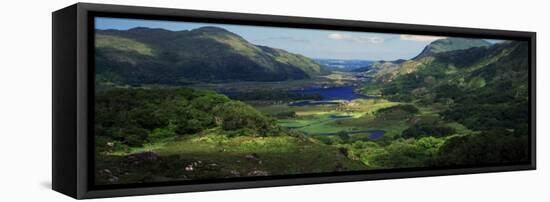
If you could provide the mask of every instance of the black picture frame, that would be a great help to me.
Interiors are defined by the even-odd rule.
[[[417,177],[528,170],[536,170],[536,32],[528,32],[436,26],[390,23],[297,17],[220,12],[159,8],[126,6],[100,4],[78,3],[52,13],[52,76],[52,107],[53,111],[52,132],[52,189],[77,199],[122,196],[171,193],[263,187],[372,180]],[[474,167],[445,167],[418,169],[393,169],[387,170],[281,176],[259,177],[205,181],[189,183],[164,183],[112,186],[104,187],[94,185],[93,180],[94,153],[93,120],[94,76],[93,19],[97,16],[180,21],[209,22],[250,25],[338,30],[432,35],[493,38],[498,39],[523,40],[529,42],[529,87],[530,111],[529,130],[530,158],[529,162],[514,164],[483,165]]]

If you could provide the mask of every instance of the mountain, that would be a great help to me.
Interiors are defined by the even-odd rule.
[[[381,61],[371,65],[371,67],[366,73],[371,77],[373,82],[381,82],[386,83],[390,82],[398,76],[408,74],[416,71],[422,67],[430,64],[437,58],[451,57],[452,55],[461,54],[468,50],[473,50],[469,53],[475,55],[476,51],[483,50],[481,48],[489,47],[491,44],[485,40],[481,39],[457,38],[446,38],[437,40],[427,45],[420,54],[412,59],[408,60],[385,61]],[[459,62],[467,62],[467,60],[463,60]]]
[[[351,72],[365,72],[374,71],[378,71],[383,68],[383,64],[389,65],[387,64],[393,64],[398,65],[406,61],[407,60],[400,59],[396,59],[398,60],[390,61],[386,61],[382,60],[378,61],[372,61],[371,64],[353,69],[352,68]]]
[[[399,60],[387,61],[383,60],[376,62],[369,66],[362,68],[358,68],[353,72],[361,72],[365,73],[368,77],[372,78],[370,82],[380,82],[385,83],[389,82],[399,74],[409,72],[414,70],[410,68],[416,68],[420,63],[415,60],[409,60],[397,59]],[[421,60],[423,59],[418,59]]]
[[[423,58],[421,57],[430,56],[439,53],[457,50],[463,50],[471,48],[476,47],[490,46],[491,44],[485,40],[481,39],[462,38],[452,37],[436,40],[427,45],[419,55],[413,58],[414,59]]]
[[[416,102],[425,105],[431,105],[437,103],[448,108],[441,114],[447,119],[456,121],[474,130],[486,130],[498,128],[522,130],[528,122],[528,82],[529,73],[528,68],[528,42],[517,41],[515,42],[503,43],[441,53],[430,56],[404,62],[392,79],[384,83],[381,93],[387,98],[394,101]]]
[[[191,30],[175,31],[139,27],[127,30],[96,30],[96,68],[98,81],[133,84],[176,84],[199,80],[215,82],[216,81],[279,81],[286,80],[307,79],[313,76],[326,73],[322,66],[310,59],[301,55],[290,53],[285,50],[255,45],[236,34],[217,27],[203,27]]]

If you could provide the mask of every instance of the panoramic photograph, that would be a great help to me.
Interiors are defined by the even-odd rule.
[[[492,165],[505,165],[529,162],[529,47],[527,41],[365,32],[171,21],[95,17],[95,96],[94,115],[95,185],[107,185],[189,181],[328,173],[342,173],[354,171],[386,171],[398,169],[424,169],[478,167]]]

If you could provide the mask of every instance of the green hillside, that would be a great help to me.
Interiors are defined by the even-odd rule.
[[[280,126],[271,118],[259,112],[243,102],[231,100],[225,96],[212,92],[194,90],[185,88],[175,89],[116,89],[96,93],[95,121],[96,177],[98,184],[153,182],[160,181],[260,176],[360,170],[368,169],[361,161],[349,159],[344,151],[332,146],[326,145]]]
[[[397,76],[409,74],[416,71],[420,68],[431,65],[437,57],[438,62],[445,60],[453,65],[472,65],[467,63],[476,62],[479,58],[490,57],[490,51],[483,51],[485,47],[489,47],[491,44],[485,40],[481,39],[453,38],[446,38],[437,40],[427,45],[419,55],[412,59],[398,62],[390,61],[384,61],[373,64],[370,69],[370,70],[365,73],[370,76],[373,82],[378,82],[387,83],[393,81]]]
[[[161,29],[137,28],[126,30],[96,30],[96,70],[101,82],[109,82],[131,84],[179,84],[189,81],[197,80],[214,81],[277,81],[303,79],[307,79],[313,76],[326,73],[321,66],[309,58],[282,50],[263,46],[257,46],[250,43],[241,37],[224,29],[215,27],[204,27],[188,31],[170,31]]]
[[[429,61],[425,61],[413,71],[396,75],[392,81],[373,85],[384,97],[392,101],[413,103],[418,106],[437,109],[437,116],[448,122],[457,122],[480,134],[471,134],[464,137],[455,137],[450,139],[442,146],[440,164],[471,164],[492,162],[523,161],[527,160],[528,110],[528,78],[528,47],[526,42],[499,43],[488,47],[481,47],[442,53],[431,56]],[[437,126],[425,127],[421,125],[417,125],[407,130],[419,135],[424,134],[437,134]],[[372,86],[364,90],[373,91]]]
[[[440,53],[457,50],[465,50],[470,48],[477,47],[490,46],[491,44],[485,40],[481,39],[462,38],[452,37],[447,37],[449,38],[440,39],[433,42],[426,46],[420,54],[412,59],[417,59],[422,57],[429,56]]]

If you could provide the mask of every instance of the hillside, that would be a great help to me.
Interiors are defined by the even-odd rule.
[[[371,76],[373,82],[378,82],[387,83],[393,81],[398,75],[405,75],[416,71],[424,66],[430,65],[437,58],[452,57],[453,54],[469,54],[473,56],[479,52],[479,48],[488,47],[492,44],[482,39],[451,38],[446,38],[437,40],[427,45],[420,54],[412,59],[408,60],[382,61],[373,64],[366,73],[370,78]],[[471,60],[464,60],[459,55],[457,59],[461,62],[467,62]],[[459,52],[462,50],[472,50],[469,52]],[[476,55],[479,57],[483,57],[485,55]]]
[[[485,163],[524,162],[528,161],[528,133],[529,113],[528,66],[528,43],[520,41],[516,41],[466,49],[444,52],[404,62],[393,70],[375,79],[363,88],[364,93],[378,95],[393,102],[411,103],[425,110],[422,114],[407,121],[411,126],[401,132],[401,136],[405,138],[421,138],[426,135],[439,136],[456,133],[456,135],[448,137],[438,150],[436,159],[430,162],[440,165],[477,165]]]
[[[527,122],[528,85],[524,81],[528,80],[527,44],[523,42],[500,43],[489,47],[481,47],[438,54],[433,57],[429,62],[425,62],[412,72],[395,77],[393,81],[384,86],[381,92],[387,97],[393,100],[406,101],[416,100],[423,104],[441,103],[450,107],[444,114],[447,118],[459,121],[469,128],[477,129],[500,128],[518,128]]]
[[[124,88],[96,93],[95,121],[96,179],[98,184],[137,183],[173,180],[194,180],[218,178],[246,177],[360,170],[369,168],[359,161],[350,159],[343,150],[314,140],[276,124],[275,120],[263,114],[247,104],[213,92],[201,91],[182,87],[150,89]]]
[[[326,73],[324,69],[319,64],[308,58],[301,55],[290,53],[284,50],[255,45],[235,34],[224,29],[215,27],[203,27],[188,31],[172,31],[160,29],[140,28],[125,30],[96,30],[96,62],[97,80],[101,82],[108,82],[132,84],[177,84],[197,80],[220,81],[274,81],[307,79],[315,75]]]
[[[421,58],[427,56],[431,56],[435,54],[440,53],[458,50],[465,50],[470,48],[477,47],[490,46],[491,44],[485,40],[481,39],[460,38],[454,37],[450,37],[448,38],[440,39],[434,41],[424,48],[420,54],[413,59]]]

